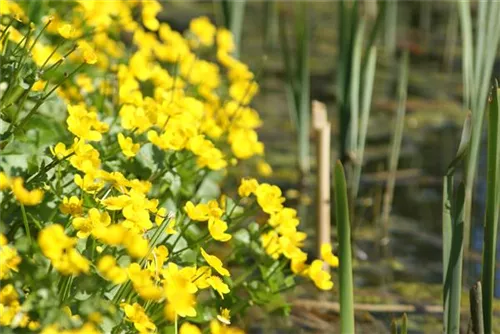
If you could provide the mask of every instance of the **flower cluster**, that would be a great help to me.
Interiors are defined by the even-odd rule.
[[[305,233],[298,231],[299,220],[295,210],[284,206],[284,198],[279,187],[250,178],[242,178],[240,188],[221,193],[221,184],[239,162],[253,164],[264,175],[270,175],[272,169],[263,159],[264,147],[255,130],[263,124],[250,102],[260,89],[250,68],[232,55],[235,47],[231,32],[213,25],[206,16],[192,20],[186,33],[177,32],[156,17],[163,7],[158,1],[74,1],[50,4],[72,9],[64,16],[41,16],[33,11],[27,16],[22,3],[0,0],[0,41],[1,63],[9,64],[8,76],[1,79],[2,122],[7,126],[0,136],[1,149],[15,154],[2,155],[0,241],[0,325],[45,333],[126,333],[130,332],[153,333],[168,327],[179,328],[179,333],[243,333],[241,329],[231,325],[231,314],[243,315],[248,306],[266,303],[251,296],[246,303],[236,302],[244,296],[252,295],[253,286],[269,286],[269,296],[279,295],[288,282],[308,277],[321,289],[331,289],[333,284],[320,259],[308,264],[304,246]],[[326,244],[320,256],[334,268],[339,262]],[[280,279],[272,280],[278,261],[287,262],[278,270]],[[9,155],[21,155],[27,163],[21,164]],[[256,218],[258,211],[265,215],[266,222]],[[125,33],[130,39],[129,46],[122,40]],[[256,268],[257,264],[266,272],[265,276]]]

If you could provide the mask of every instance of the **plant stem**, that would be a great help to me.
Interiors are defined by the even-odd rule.
[[[26,231],[26,232],[30,245],[32,244],[32,240],[30,230],[28,221],[24,205],[22,203],[20,204],[21,208],[22,216]]]

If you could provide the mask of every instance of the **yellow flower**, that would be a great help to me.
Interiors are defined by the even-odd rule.
[[[299,221],[297,218],[297,211],[294,209],[285,207],[281,210],[275,213],[271,214],[269,219],[268,220],[269,225],[273,227],[278,227],[289,225],[296,227],[298,224],[299,226]]]
[[[243,197],[247,197],[251,195],[249,194],[254,194],[259,184],[257,180],[252,178],[246,179],[248,178],[243,178],[241,181],[241,185],[239,186],[238,191],[239,196]]]
[[[198,39],[199,43],[203,45],[208,47],[212,46],[214,42],[214,38],[216,31],[215,27],[206,16],[193,19],[190,23],[189,29]],[[198,45],[195,42],[194,46]]]
[[[61,36],[66,39],[71,39],[75,37],[76,33],[75,29],[74,28],[71,24],[64,24],[60,26],[59,25],[58,31]]]
[[[271,176],[273,171],[270,165],[264,161],[263,160],[259,160],[257,163],[257,172],[262,176],[267,177]]]
[[[223,323],[222,323],[215,319],[213,319],[210,323],[210,333],[213,334],[242,334],[246,333],[241,329],[236,327],[230,327]]]
[[[226,294],[230,292],[229,286],[224,283],[220,277],[216,276],[212,276],[206,279],[206,280],[209,285],[215,290],[218,292],[222,299],[224,298],[223,294]]]
[[[167,215],[167,209],[162,207],[163,208],[158,209],[158,210],[156,213],[155,222],[157,226],[160,226],[165,219],[169,219],[169,217]]]
[[[137,258],[141,258],[145,256],[148,252],[149,248],[148,240],[144,239],[142,235],[138,234],[133,231],[129,231],[124,238],[123,242],[130,256]]]
[[[189,201],[185,204],[184,209],[185,213],[186,212],[188,216],[191,220],[200,221],[205,221],[209,219],[209,208],[207,204],[200,203],[200,204],[195,205],[190,201]]]
[[[87,218],[79,217],[73,219],[72,224],[74,228],[78,231],[76,235],[80,238],[85,238],[89,236],[93,232],[95,228],[108,226],[111,222],[111,218],[107,212],[101,213],[95,208],[90,208]]]
[[[3,172],[0,172],[0,191],[6,190],[7,189],[11,187],[11,181],[9,177]]]
[[[230,310],[226,308],[222,308],[224,309],[221,309],[221,312],[217,317],[218,320],[226,325],[230,325]]]
[[[270,185],[266,183],[260,184],[254,194],[257,196],[257,201],[259,205],[265,213],[271,214],[279,211],[283,208],[282,204],[284,201],[280,188],[274,185]]]
[[[60,160],[72,153],[74,152],[73,148],[69,148],[67,149],[65,144],[60,142],[58,143],[57,143],[55,147],[50,147],[51,152],[53,156]]]
[[[291,264],[290,266],[293,273],[297,274],[306,275],[308,270],[309,266],[305,263],[307,259],[307,253],[302,253],[305,255],[300,255],[292,258],[291,260]]]
[[[123,269],[118,266],[114,257],[110,255],[106,255],[100,259],[97,265],[98,270],[104,278],[116,284],[120,284],[124,283],[127,279],[127,272]]]
[[[121,148],[124,155],[130,158],[135,156],[140,148],[140,144],[136,143],[134,144],[133,140],[129,137],[125,137],[122,133],[118,133],[118,141],[120,148]]]
[[[12,180],[12,190],[16,199],[21,203],[27,206],[34,206],[39,204],[43,201],[44,193],[41,189],[35,189],[31,191],[27,190],[23,185],[24,181],[21,177],[17,177]]]
[[[234,51],[235,49],[235,45],[232,33],[228,30],[224,28],[218,28],[216,37],[218,50],[219,50],[230,53]]]
[[[259,88],[257,83],[254,81],[247,81],[241,80],[234,83],[230,86],[229,93],[232,98],[240,103],[240,104],[247,105],[258,92]]]
[[[279,242],[279,236],[277,232],[273,230],[272,230],[267,233],[262,234],[261,237],[261,243],[265,250],[268,255],[275,259],[278,259],[280,254],[281,254],[281,250]]]
[[[18,254],[16,249],[8,245],[7,239],[4,235],[0,233],[0,279],[5,279],[9,277],[12,271],[18,272],[18,266],[21,261],[21,259]],[[1,300],[1,295],[0,298],[0,303],[4,303]]]
[[[90,141],[100,141],[102,137],[101,133],[107,132],[109,128],[107,124],[98,120],[97,113],[94,111],[88,111],[85,105],[81,104],[77,105],[68,105],[67,109],[69,115],[66,121],[68,126],[68,130],[78,137]],[[85,143],[83,141],[81,146],[85,147]]]
[[[157,31],[160,25],[159,21],[156,19],[156,15],[161,11],[162,7],[158,1],[154,0],[142,1],[142,19],[144,24],[148,29],[153,31]]]
[[[63,198],[63,202],[61,203],[59,207],[62,213],[65,214],[69,214],[75,216],[81,215],[83,210],[83,200],[78,198],[77,196],[72,196],[69,198],[65,196]]]
[[[134,290],[138,293],[141,298],[147,300],[153,300],[157,301],[161,299],[163,294],[163,289],[155,283],[157,282],[152,279],[151,272],[149,269],[141,269],[141,266],[137,263],[131,263],[127,269],[127,272],[131,281],[132,281]]]
[[[216,218],[210,218],[208,222],[208,227],[210,235],[216,240],[218,241],[225,242],[231,239],[231,235],[224,232],[228,229],[227,223],[224,221],[220,219]]]
[[[82,55],[84,62],[88,64],[95,64],[97,61],[97,56],[93,48],[85,41],[82,40],[78,41],[78,48],[80,51]]]
[[[197,291],[197,287],[191,280],[192,276],[192,272],[191,268],[184,268],[180,270],[178,269],[177,265],[171,262],[166,269],[162,273],[165,278],[164,281],[164,285],[165,295],[169,304],[178,315],[182,317],[191,316],[189,317],[196,316],[196,308],[195,310],[196,301],[194,293]]]
[[[134,323],[135,329],[140,333],[152,333],[156,332],[156,328],[155,324],[151,321],[140,304],[136,303],[132,304],[132,305],[124,303],[119,306],[123,309],[128,320]]]
[[[208,264],[220,274],[223,276],[230,276],[230,274],[228,270],[223,267],[223,263],[222,262],[217,256],[211,255],[205,252],[204,248],[200,248],[202,256]]]
[[[330,274],[323,270],[323,262],[320,260],[314,260],[310,266],[308,272],[309,277],[310,277],[318,288],[322,290],[330,290],[333,288],[333,284]]]
[[[263,154],[264,148],[263,143],[258,140],[258,136],[254,129],[234,128],[234,127],[230,129],[228,138],[231,145],[231,149],[235,156],[239,159],[247,159],[257,154]]]
[[[190,323],[186,322],[182,324],[179,330],[179,334],[200,334],[202,333],[200,329],[196,326]]]
[[[38,242],[43,254],[50,259],[55,269],[56,269],[64,275],[77,275],[80,273],[86,273],[89,271],[90,267],[89,261],[80,254],[74,247],[77,239],[68,237],[64,232],[64,228],[58,224],[53,224],[46,227],[39,233]]]
[[[332,252],[332,248],[331,244],[325,243],[321,245],[321,256],[324,261],[334,268],[338,267],[339,264],[339,260],[337,256],[335,256]]]
[[[31,89],[36,92],[42,91],[45,87],[47,82],[41,79],[39,80],[37,80],[33,85]]]
[[[92,78],[87,75],[83,74],[81,74],[76,77],[76,83],[83,91],[87,93],[91,93],[95,91],[95,88],[92,81]]]
[[[197,268],[196,272],[195,272],[193,281],[199,289],[204,289],[209,287],[210,285],[207,281],[208,278],[211,277],[212,269],[208,266],[202,266],[198,268]]]

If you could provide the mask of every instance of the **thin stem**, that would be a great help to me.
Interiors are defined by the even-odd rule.
[[[27,217],[24,205],[21,203],[20,205],[21,207],[23,222],[25,226],[26,231],[30,244],[32,244],[32,240],[30,231]]]

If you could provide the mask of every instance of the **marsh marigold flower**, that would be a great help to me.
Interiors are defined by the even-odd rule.
[[[196,316],[197,313],[195,308],[196,302],[195,294],[197,290],[197,286],[191,281],[192,273],[191,268],[184,268],[179,270],[177,265],[173,263],[169,263],[168,267],[164,270],[163,275],[165,277],[164,282],[164,289],[168,304],[174,311],[178,315],[182,317],[191,316],[189,317]],[[169,310],[166,307],[165,311]]]
[[[76,235],[80,238],[85,238],[89,236],[89,235],[93,233],[94,229],[103,226],[107,226],[111,224],[111,219],[108,213],[106,212],[101,213],[97,208],[91,208],[88,213],[88,215],[86,218],[82,217],[78,217],[73,219],[72,224],[74,228],[78,231]]]
[[[255,193],[259,184],[257,180],[253,178],[243,178],[240,185],[238,189],[238,192],[239,196],[243,197],[247,197]]]
[[[63,24],[58,28],[58,32],[63,38],[67,39],[71,39],[74,38],[76,34],[76,30],[75,29],[71,24]]]
[[[192,33],[197,37],[199,42],[204,46],[209,47],[213,45],[215,36],[216,30],[215,26],[211,23],[208,17],[204,16],[200,17],[191,20],[189,28]],[[196,46],[196,42],[194,45]]]
[[[141,305],[137,303],[131,304],[124,303],[120,305],[124,311],[127,319],[133,323],[136,330],[140,333],[152,333],[156,331],[156,326],[149,318]]]
[[[61,203],[59,207],[62,213],[65,214],[69,214],[75,216],[81,215],[83,211],[83,200],[79,198],[76,196],[72,196],[69,198],[65,196],[63,198],[63,202]]]
[[[46,227],[39,233],[38,242],[43,254],[50,259],[55,269],[56,269],[64,275],[77,275],[81,273],[86,273],[89,271],[90,267],[89,261],[80,254],[74,247],[77,239],[68,237],[64,232],[64,228],[58,224],[53,224]]]
[[[102,276],[106,279],[116,284],[121,284],[123,283],[128,279],[126,270],[121,268],[118,266],[114,257],[110,255],[106,255],[99,260],[97,267]]]
[[[226,308],[222,308],[220,313],[221,314],[217,315],[217,319],[221,322],[227,325],[230,325],[230,310]]]
[[[229,286],[223,282],[223,281],[220,277],[216,276],[212,276],[208,278],[207,277],[206,281],[214,290],[218,292],[222,299],[224,299],[223,293],[224,294],[226,294],[230,292]]]
[[[159,21],[156,19],[156,15],[161,11],[162,7],[158,1],[154,0],[142,1],[142,19],[144,24],[148,29],[153,31],[157,31],[160,25]]]
[[[339,266],[339,258],[332,253],[332,248],[331,244],[325,243],[321,245],[321,258],[331,266],[335,268]]]
[[[16,249],[8,245],[8,241],[4,234],[0,234],[0,279],[5,279],[9,277],[12,271],[18,272],[18,266],[21,261],[21,259],[18,254]]]
[[[210,235],[216,240],[218,241],[225,242],[231,239],[231,235],[225,232],[228,228],[227,223],[224,221],[220,219],[216,218],[211,218],[208,222],[208,227]]]
[[[5,174],[6,173],[0,172],[0,191],[2,191],[10,188],[11,186],[11,182],[10,178]]]
[[[221,275],[224,276],[230,276],[230,274],[228,270],[223,267],[223,264],[221,260],[216,256],[208,254],[203,248],[200,248],[201,253],[206,262]]]
[[[280,188],[274,185],[269,184],[265,183],[259,185],[255,191],[255,195],[257,196],[257,201],[259,205],[263,210],[265,212],[269,214],[274,213],[280,211],[283,207],[282,203],[284,202]]]
[[[179,330],[179,334],[202,334],[201,330],[195,325],[187,322],[186,322],[182,324]]]
[[[140,144],[136,143],[133,142],[132,138],[128,137],[125,137],[122,133],[118,133],[118,142],[121,149],[124,155],[130,158],[130,157],[134,157],[136,155],[140,148]]]
[[[271,176],[273,171],[272,170],[271,166],[269,164],[262,160],[259,160],[257,163],[257,172],[262,176],[266,177]]]
[[[41,189],[35,189],[30,191],[24,188],[24,180],[19,177],[15,177],[12,182],[12,190],[16,199],[21,203],[27,206],[34,206],[39,204],[43,201],[44,193]]]
[[[323,262],[320,260],[314,260],[310,266],[308,272],[309,277],[310,277],[318,288],[322,290],[329,290],[333,288],[333,284],[330,274],[323,270]]]

